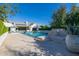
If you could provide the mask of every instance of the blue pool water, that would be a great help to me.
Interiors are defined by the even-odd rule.
[[[28,35],[34,37],[45,36],[47,36],[47,33],[39,32],[26,32],[23,34]]]

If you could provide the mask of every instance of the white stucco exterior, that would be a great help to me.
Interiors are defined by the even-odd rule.
[[[4,34],[0,36],[0,46],[1,46],[7,36],[8,32],[4,33]]]
[[[35,27],[37,31],[39,29],[37,24],[34,24],[30,26],[30,32],[31,30],[32,32]]]
[[[34,24],[36,23],[32,24],[27,21],[25,22],[4,22],[4,25],[7,27],[9,27],[10,32],[15,32],[20,30],[15,29],[19,26],[20,28],[21,26],[28,27],[29,27],[28,31],[33,31],[34,29],[39,30],[38,24]]]
[[[10,32],[16,32],[16,28],[15,27],[11,27],[10,30]]]
[[[51,29],[53,30],[49,31],[48,36],[49,40],[57,40],[61,41],[61,40],[65,39],[65,38],[67,34],[67,32],[63,29]]]
[[[13,24],[12,23],[4,22],[3,22],[6,27],[13,27]]]
[[[15,23],[11,24],[13,23],[4,22],[4,24],[5,26],[10,28],[10,32],[16,32],[16,27]]]

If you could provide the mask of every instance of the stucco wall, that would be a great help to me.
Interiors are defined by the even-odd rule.
[[[6,38],[8,33],[9,32],[5,32],[4,34],[0,36],[0,47]]]
[[[48,39],[51,40],[61,40],[65,39],[66,34],[67,34],[65,30],[61,29],[52,29],[48,34]]]

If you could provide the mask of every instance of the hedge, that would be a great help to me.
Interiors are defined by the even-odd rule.
[[[4,22],[0,20],[0,36],[4,33],[8,31],[8,28],[2,23]]]

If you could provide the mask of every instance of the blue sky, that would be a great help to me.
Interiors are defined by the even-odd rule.
[[[12,17],[9,17],[10,22],[11,21],[22,22],[28,21],[29,22],[33,22],[39,24],[45,25],[49,25],[49,23],[50,23],[52,19],[51,18],[53,12],[60,7],[61,4],[55,3],[24,3],[26,4],[22,3],[24,4],[20,3],[22,4],[18,4],[18,8],[20,12],[16,13],[16,15]],[[67,9],[69,10],[71,6],[71,4],[66,4]]]

